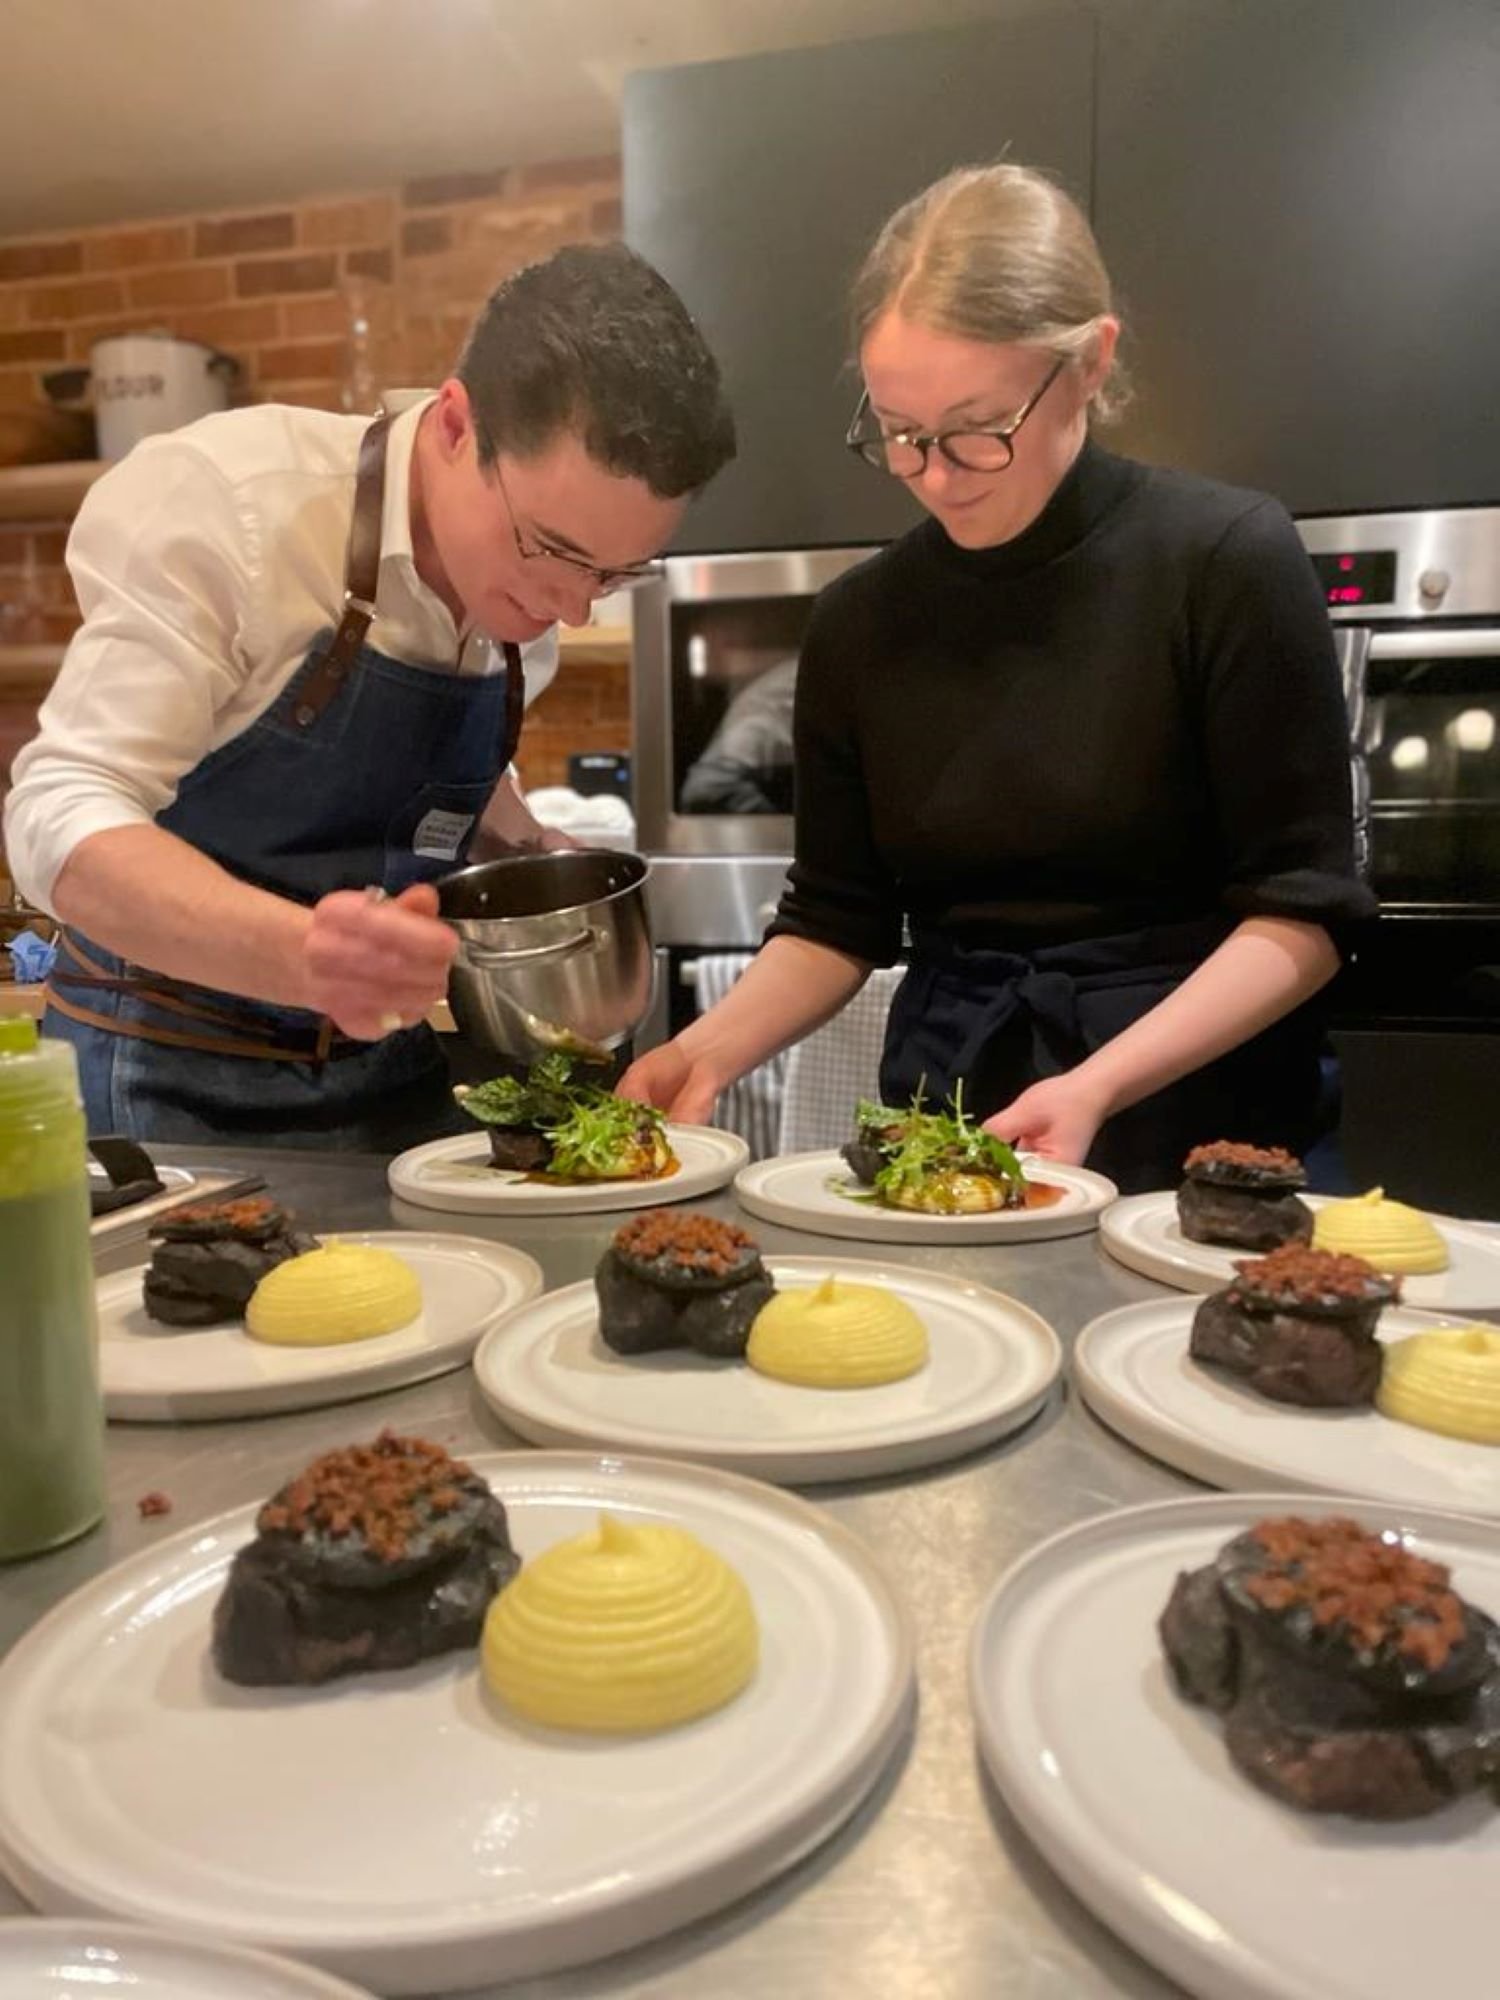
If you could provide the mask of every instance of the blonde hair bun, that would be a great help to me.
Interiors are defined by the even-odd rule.
[[[1061,186],[1036,169],[1005,162],[956,169],[904,204],[882,226],[853,285],[851,304],[856,348],[889,308],[937,332],[997,344],[1028,343],[1073,363],[1092,357],[1100,320],[1115,311],[1111,283],[1087,217]],[[1099,417],[1113,416],[1126,398],[1123,377],[1117,365],[1095,391],[1091,407]]]

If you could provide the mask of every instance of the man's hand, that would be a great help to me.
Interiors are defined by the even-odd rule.
[[[314,905],[302,952],[308,996],[306,1005],[328,1016],[347,1036],[374,1041],[399,1028],[417,1024],[447,992],[448,971],[457,949],[457,935],[437,918],[438,898],[434,887],[419,883],[389,902],[368,892],[338,890]]]
[[[671,1041],[646,1052],[626,1071],[615,1087],[617,1095],[656,1106],[678,1123],[705,1124],[711,1116],[721,1084],[705,1065],[684,1055],[677,1041]]]

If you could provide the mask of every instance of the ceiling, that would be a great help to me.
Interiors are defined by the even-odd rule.
[[[10,236],[188,211],[249,206],[307,195],[377,188],[418,176],[615,152],[622,79],[632,70],[958,23],[994,12],[981,0],[3,0],[0,41],[0,235]]]

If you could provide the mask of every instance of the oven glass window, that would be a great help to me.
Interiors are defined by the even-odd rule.
[[[789,814],[792,809],[792,712],[797,660],[813,604],[809,596],[682,604],[673,607],[671,647],[671,732],[675,810],[685,814]]]
[[[1372,882],[1385,902],[1500,907],[1500,658],[1471,658],[1371,663],[1365,740],[1371,802]]]

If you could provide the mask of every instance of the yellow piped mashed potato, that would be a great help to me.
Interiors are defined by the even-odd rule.
[[[530,1720],[563,1729],[601,1733],[643,1733],[670,1728],[717,1709],[739,1694],[754,1676],[759,1658],[759,1630],[748,1590],[731,1566],[688,1531],[663,1522],[628,1523],[602,1513],[596,1527],[533,1558],[489,1606],[481,1642],[482,1669],[488,1686],[502,1701]]]
[[[756,1315],[745,1357],[758,1372],[797,1385],[833,1389],[873,1386],[903,1379],[925,1366],[929,1353],[927,1332],[919,1316],[905,1301],[883,1287],[849,1282],[830,1276],[814,1289],[780,1291]]]
[[[1500,1445],[1500,1327],[1476,1322],[1470,1325],[1436,1328],[1386,1344],[1375,1405],[1387,1417],[1452,1437],[1483,1444]]]
[[[409,1324],[423,1308],[420,1282],[410,1267],[395,1253],[376,1247],[333,1240],[273,1268],[256,1286],[246,1312],[246,1330],[255,1338],[271,1344],[306,1346],[340,1344],[381,1336]]]
[[[1377,1187],[1358,1197],[1329,1204],[1316,1210],[1312,1242],[1315,1249],[1359,1256],[1379,1271],[1392,1274],[1429,1274],[1447,1269],[1450,1260],[1446,1243],[1429,1218],[1419,1210],[1386,1197],[1383,1189]]]

